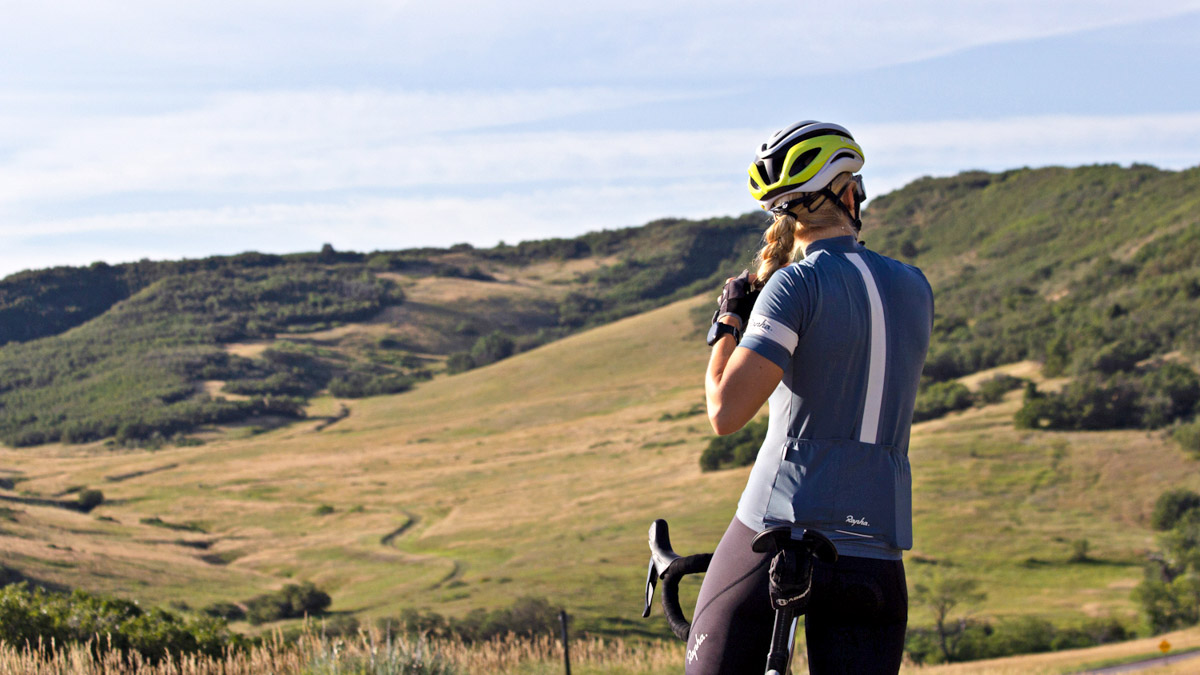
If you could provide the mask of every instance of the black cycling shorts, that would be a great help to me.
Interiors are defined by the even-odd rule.
[[[832,565],[814,561],[812,597],[804,620],[810,673],[820,675],[839,673],[865,675],[898,673],[901,664],[907,620],[907,590],[903,562],[858,557],[842,557]],[[753,674],[764,673],[774,621],[768,590],[769,554],[752,552],[751,543],[756,533],[735,518],[718,546],[700,590],[685,656],[686,675]]]

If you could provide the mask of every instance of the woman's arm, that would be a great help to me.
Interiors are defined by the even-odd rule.
[[[714,344],[706,375],[706,395],[708,415],[713,429],[719,435],[727,435],[740,429],[751,420],[781,381],[783,371],[778,365],[749,349],[736,349],[737,344],[734,336],[726,334]],[[736,325],[741,322],[735,317],[726,317],[721,320]]]

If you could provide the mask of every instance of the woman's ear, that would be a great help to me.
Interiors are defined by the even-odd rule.
[[[841,193],[840,200],[846,208],[847,212],[851,213],[855,213],[856,202],[855,189],[854,185],[848,183]]]

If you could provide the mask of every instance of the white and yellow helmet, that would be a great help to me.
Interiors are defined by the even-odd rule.
[[[748,170],[749,176],[748,186],[752,196],[767,210],[780,203],[789,194],[818,192],[828,186],[835,177],[844,172],[855,173],[864,165],[864,156],[861,148],[845,128],[835,124],[809,120],[796,123],[777,132],[760,146]]]

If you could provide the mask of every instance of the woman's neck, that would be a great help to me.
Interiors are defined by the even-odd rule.
[[[846,236],[852,236],[856,237],[857,233],[851,224],[847,223],[834,227],[829,227],[812,230],[801,227],[795,236],[797,241],[801,244],[802,249],[807,255],[807,249],[811,244],[821,240],[837,237]]]

